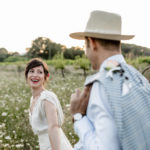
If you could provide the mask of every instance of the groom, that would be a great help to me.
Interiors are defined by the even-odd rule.
[[[124,58],[121,53],[121,40],[128,40],[134,37],[133,35],[121,35],[121,17],[117,14],[101,11],[93,11],[91,14],[84,32],[79,32],[70,34],[71,37],[76,39],[85,40],[86,54],[91,63],[93,69],[98,71],[97,73],[91,76],[87,77],[85,83],[85,87],[83,91],[77,89],[74,94],[71,95],[71,113],[73,118],[74,124],[74,129],[79,137],[79,142],[75,145],[74,150],[150,150],[150,85],[146,79],[135,69],[131,66],[127,64]]]

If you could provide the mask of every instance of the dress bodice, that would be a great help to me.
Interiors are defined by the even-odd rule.
[[[37,134],[41,132],[49,130],[48,129],[48,124],[45,112],[44,105],[44,101],[46,100],[52,103],[56,106],[58,118],[58,122],[60,126],[63,124],[63,120],[64,118],[62,109],[59,101],[57,97],[54,93],[47,90],[43,90],[45,91],[42,91],[37,101],[32,110],[32,114],[30,111],[29,113],[29,117],[30,123],[32,127],[34,133]],[[31,96],[30,105],[31,106],[33,98]]]

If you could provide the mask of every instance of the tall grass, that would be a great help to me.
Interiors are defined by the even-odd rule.
[[[0,150],[38,150],[39,148],[37,136],[32,133],[31,127],[29,124],[29,118],[28,120],[29,114],[29,103],[31,95],[30,89],[26,82],[24,78],[24,73],[23,71],[25,66],[25,62],[9,64],[4,63],[0,65]],[[70,97],[72,93],[74,93],[75,89],[78,87],[82,89],[83,85],[85,79],[83,75],[82,70],[75,70],[73,66],[65,66],[65,78],[62,77],[59,70],[56,71],[50,62],[48,62],[49,66],[50,74],[49,82],[45,85],[47,89],[54,92],[58,97],[62,106],[65,117],[64,123],[62,127],[66,135],[70,141],[73,146],[77,142],[78,138],[75,134],[73,128],[72,120],[70,115],[69,106]],[[149,63],[141,63],[142,60],[137,59],[135,60],[127,60],[127,62],[135,66],[138,70],[142,71]],[[21,68],[19,72],[18,66]],[[88,73],[92,73],[89,70]],[[72,61],[68,64],[73,63]]]
[[[18,149],[23,150],[37,150],[39,149],[37,136],[33,134],[33,133],[29,124],[28,113],[29,103],[31,95],[30,89],[26,82],[24,78],[24,72],[18,73],[17,70],[17,66],[13,65],[8,65],[6,66],[0,66],[1,73],[0,74],[0,150],[14,150]],[[66,78],[62,78],[60,73],[55,71],[54,69],[50,67],[51,73],[50,71],[50,76],[49,81],[46,85],[47,89],[55,92],[58,97],[63,108],[64,116],[65,114],[65,119],[64,123],[62,127],[66,135],[70,141],[73,146],[77,141],[78,137],[74,134],[72,120],[70,114],[69,108],[70,98],[71,94],[76,90],[74,89],[78,87],[82,88],[84,80],[84,78],[81,73],[75,73],[68,72]]]

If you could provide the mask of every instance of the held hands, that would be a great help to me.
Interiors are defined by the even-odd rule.
[[[75,93],[71,95],[70,104],[70,108],[71,114],[72,116],[77,113],[82,113],[80,114],[85,115],[86,113],[87,108],[90,94],[91,89],[92,85],[87,85],[89,86],[85,86],[83,90],[83,91],[78,90],[80,89],[76,89]]]

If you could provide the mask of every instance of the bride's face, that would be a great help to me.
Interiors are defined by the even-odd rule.
[[[45,78],[44,70],[42,66],[36,66],[38,67],[31,68],[28,73],[27,80],[28,83],[31,88],[38,88],[43,86],[45,81],[44,76]]]

